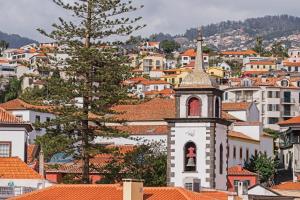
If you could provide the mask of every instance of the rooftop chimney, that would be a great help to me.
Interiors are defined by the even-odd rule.
[[[143,200],[143,180],[133,179],[123,179],[123,200]]]
[[[41,149],[39,155],[39,174],[44,177],[44,154],[42,148]]]

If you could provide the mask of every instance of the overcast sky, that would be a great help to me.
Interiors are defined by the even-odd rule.
[[[287,14],[297,16],[299,16],[300,0],[132,0],[139,4],[146,6],[135,14],[143,17],[143,22],[148,26],[138,33],[144,36],[160,32],[175,34],[182,33],[188,28],[226,20],[242,20],[249,17],[253,17],[269,15]],[[69,16],[66,12],[52,3],[52,0],[0,0],[0,30],[4,32],[17,34],[41,41],[44,40],[36,30],[36,28],[44,28],[49,30],[51,24],[56,21],[59,16]]]

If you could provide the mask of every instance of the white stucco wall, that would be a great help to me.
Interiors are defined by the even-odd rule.
[[[27,136],[25,128],[11,127],[0,127],[0,141],[3,142],[11,142],[11,156],[15,156],[19,157],[22,161],[24,161],[25,151],[25,145],[27,138]]]
[[[96,143],[104,143],[102,142],[108,143],[112,143],[116,145],[136,145],[155,142],[162,142],[160,143],[166,146],[167,144],[167,135],[135,135],[126,138],[122,137],[111,138],[97,137],[95,140]]]
[[[215,170],[216,178],[216,189],[223,190],[227,190],[227,146],[227,126],[218,124],[216,126],[216,148],[215,156],[216,160],[215,164],[216,168]],[[220,144],[222,144],[223,148],[223,172],[224,173],[220,174]]]
[[[274,155],[274,145],[273,138],[269,137],[261,136],[260,141],[260,149],[262,153],[266,152],[268,157],[273,157]]]
[[[41,189],[47,187],[52,186],[53,184],[46,180],[40,179],[0,179],[0,186],[6,187],[7,186],[12,183],[17,187],[29,187]]]
[[[240,110],[242,111],[228,111],[228,113],[241,120],[246,121],[247,121],[247,112],[244,110]]]
[[[259,142],[251,142],[244,140],[237,139],[230,137],[229,138],[228,142],[229,144],[229,152],[228,163],[228,167],[230,167],[238,165],[244,165],[244,163],[246,159],[246,151],[248,148],[249,152],[249,158],[251,158],[251,156],[255,154],[255,150],[257,150],[258,153],[260,149],[260,145]],[[234,146],[236,149],[236,158],[233,157]],[[240,148],[242,148],[242,159],[240,159]]]
[[[249,191],[248,189],[248,194],[251,195],[255,195],[270,196],[279,196],[270,191],[258,185],[259,186],[256,186],[252,188]]]
[[[209,182],[206,182],[206,178],[209,178],[206,172],[206,143],[206,131],[207,133],[206,127],[209,127],[209,123],[176,123],[172,129],[171,134],[172,140],[175,140],[175,144],[171,145],[171,149],[175,149],[175,152],[171,152],[171,156],[175,159],[171,161],[171,165],[175,165],[175,167],[171,167],[171,173],[175,173],[175,176],[170,178],[170,182],[174,183],[174,185],[180,187],[184,187],[184,179],[187,178],[193,177],[201,180],[201,187],[209,188]],[[196,172],[184,172],[184,147],[186,143],[191,141],[196,144],[197,151],[196,160],[197,167],[196,168]]]
[[[258,125],[256,126],[245,125],[243,126],[233,126],[233,130],[239,132],[243,133],[248,136],[256,140],[259,140],[260,139],[260,135],[262,127]]]
[[[53,114],[44,112],[40,112],[31,110],[11,110],[10,112],[15,116],[22,116],[22,120],[26,122],[35,123],[36,117],[36,116],[40,116],[40,121],[41,123],[46,122],[47,118],[53,119],[56,116]],[[34,138],[35,140],[36,136],[41,136],[45,134],[46,133],[46,129],[42,129],[40,130],[34,130],[29,133],[29,141],[30,143],[34,143]]]

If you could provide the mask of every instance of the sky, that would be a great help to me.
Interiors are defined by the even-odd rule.
[[[153,33],[158,33],[160,32],[174,34],[180,34],[184,33],[186,29],[193,27],[197,27],[226,20],[242,20],[251,17],[259,17],[267,15],[274,15],[285,14],[299,16],[300,0],[209,0],[133,0],[136,5],[144,5],[144,8],[134,13],[134,15],[143,17],[141,24],[147,24],[147,27],[134,34],[138,35],[147,36]],[[47,40],[36,31],[37,28],[42,28],[46,30],[51,30],[51,24],[57,21],[58,17],[70,18],[70,14],[61,9],[50,0],[0,0],[0,31],[8,33],[13,33],[40,41]]]

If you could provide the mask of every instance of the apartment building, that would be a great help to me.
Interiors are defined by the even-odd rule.
[[[196,50],[194,49],[188,49],[182,53],[181,53],[180,57],[181,55],[181,62],[182,66],[185,66],[191,63],[191,62],[195,62],[196,54]],[[203,54],[203,59],[204,65],[205,67],[209,66],[209,55],[207,54]]]
[[[129,55],[132,60],[131,66],[136,69],[142,70],[144,74],[148,74],[153,70],[164,70],[166,63],[166,59],[164,55],[162,54],[152,53],[150,54],[143,55],[137,54],[133,54]]]
[[[245,64],[243,68],[243,71],[265,71],[276,70],[277,68],[276,62],[272,60],[267,60],[269,61],[253,61]]]
[[[296,77],[266,78],[234,78],[230,79],[229,83],[220,87],[225,90],[224,97],[224,102],[254,102],[256,105],[260,113],[260,120],[265,128],[270,128],[275,130],[279,130],[279,126],[277,124],[279,121],[286,120],[292,117],[296,116],[300,114],[300,108],[299,110],[300,102],[300,77]]]

